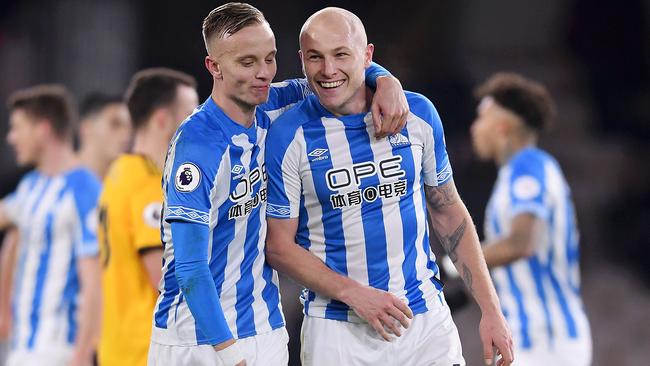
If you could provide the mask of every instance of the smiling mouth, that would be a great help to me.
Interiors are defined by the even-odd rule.
[[[327,89],[332,89],[338,87],[344,83],[346,81],[344,80],[340,80],[338,81],[327,82],[319,81],[318,83],[322,88]]]

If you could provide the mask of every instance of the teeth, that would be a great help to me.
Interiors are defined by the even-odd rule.
[[[339,86],[343,84],[345,82],[342,80],[338,81],[332,82],[319,82],[320,86],[324,88],[334,88]]]

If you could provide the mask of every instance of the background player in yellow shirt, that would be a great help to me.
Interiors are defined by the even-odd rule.
[[[110,167],[100,199],[100,219],[99,236],[102,267],[103,309],[99,354],[99,365],[104,366],[116,365],[123,366],[146,365],[153,310],[157,296],[157,287],[160,280],[162,247],[160,236],[160,216],[162,205],[162,193],[161,189],[162,169],[169,141],[178,126],[198,104],[195,78],[178,71],[161,68],[142,70],[135,74],[126,93],[126,99],[135,131],[133,151],[119,157]]]

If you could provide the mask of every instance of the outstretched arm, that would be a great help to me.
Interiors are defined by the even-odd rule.
[[[484,358],[488,364],[492,362],[494,345],[501,357],[497,365],[504,366],[510,365],[513,361],[512,336],[509,328],[501,312],[499,302],[485,263],[476,231],[474,225],[466,207],[458,195],[453,178],[440,186],[434,187],[425,185],[426,196],[433,234],[447,252],[468,288],[480,307],[482,314],[479,330],[484,350]]]
[[[483,252],[488,268],[492,268],[509,264],[519,259],[528,257],[534,254],[537,244],[541,242],[541,238],[544,234],[545,225],[543,220],[530,213],[523,213],[514,217],[512,221],[510,234],[507,237],[489,245],[483,246]]]
[[[266,259],[271,266],[293,278],[312,290],[326,297],[339,300],[347,304],[356,312],[358,316],[365,320],[386,340],[391,340],[390,336],[384,327],[390,329],[394,335],[401,336],[401,331],[392,319],[398,320],[406,329],[409,324],[408,318],[413,318],[412,312],[404,302],[391,293],[363,285],[330,269],[317,257],[297,244],[294,240],[299,219],[280,219],[267,217],[268,229],[266,249]]]

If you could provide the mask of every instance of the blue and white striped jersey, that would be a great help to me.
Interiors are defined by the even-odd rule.
[[[530,213],[544,221],[546,225],[545,235],[537,245],[534,255],[502,267],[495,268],[491,271],[504,313],[511,327],[516,345],[524,349],[535,347],[553,347],[553,343],[580,337],[590,338],[589,326],[580,295],[580,287],[578,233],[575,214],[569,188],[558,164],[549,154],[535,147],[528,147],[515,154],[508,163],[500,168],[497,181],[487,207],[485,227],[485,239],[488,244],[508,236],[513,218],[519,214]]]
[[[278,119],[269,132],[266,161],[269,178],[269,199],[266,216],[277,218],[298,218],[297,243],[318,257],[331,269],[366,285],[388,291],[407,301],[414,314],[423,313],[442,302],[441,289],[435,257],[430,250],[424,185],[435,186],[448,182],[453,177],[445,145],[442,124],[433,104],[421,94],[406,92],[410,110],[406,127],[401,132],[382,139],[375,139],[371,113],[336,117],[323,108],[315,96],[311,96]],[[306,315],[355,322],[361,321],[347,305],[306,289],[301,297]]]
[[[79,258],[99,255],[96,237],[97,223],[97,201],[101,187],[98,179],[87,168],[76,168],[56,176],[46,176],[37,171],[30,172],[21,180],[16,190],[4,200],[6,213],[19,230],[20,238],[18,263],[15,276],[12,300],[13,324],[11,346],[13,351],[26,352],[39,352],[57,350],[73,345],[76,336],[80,286],[77,262]]]
[[[160,344],[175,345],[188,345],[207,344],[211,341],[200,331],[179,287],[175,274],[174,245],[170,222],[177,220],[206,225],[209,229],[208,257],[210,269],[227,323],[234,337],[239,339],[271,331],[284,325],[279,293],[277,273],[265,262],[264,248],[266,233],[265,211],[267,196],[267,177],[264,162],[264,149],[267,132],[271,123],[285,110],[304,97],[309,90],[304,79],[272,84],[268,102],[257,107],[254,124],[247,129],[230,119],[209,97],[179,128],[170,144],[163,176],[164,208],[162,227],[162,239],[164,243],[163,276],[159,289],[160,295],[155,308],[152,340]]]

